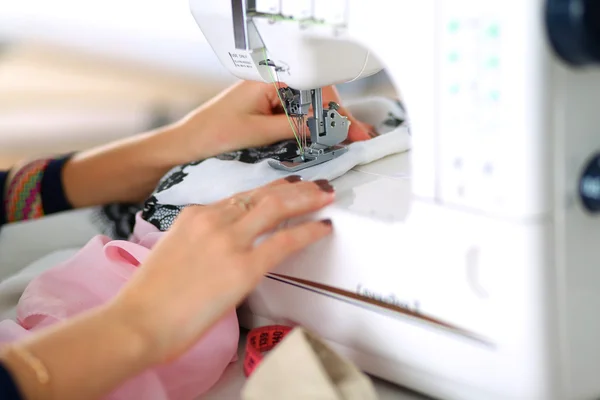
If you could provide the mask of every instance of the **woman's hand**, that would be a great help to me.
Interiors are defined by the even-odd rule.
[[[265,273],[275,267],[289,256],[328,235],[332,230],[330,221],[315,221],[279,230],[257,245],[256,240],[291,218],[319,210],[333,201],[334,193],[327,181],[299,182],[297,177],[290,177],[254,191],[242,194],[210,206],[191,206],[183,211],[171,229],[159,242],[141,268],[115,301],[114,306],[132,328],[146,338],[156,357],[155,362],[162,362],[178,356],[193,345],[204,333],[226,313],[236,307],[257,285]]]
[[[333,188],[325,181],[299,182],[299,178],[290,177],[264,187],[209,206],[193,206],[183,211],[171,229],[154,248],[149,256],[116,298],[106,304],[39,332],[0,352],[0,361],[10,372],[25,399],[56,400],[101,399],[120,384],[153,366],[174,359],[192,346],[226,313],[233,310],[253,289],[265,274],[293,253],[306,247],[331,233],[331,223],[327,221],[314,221],[279,230],[269,236],[265,236],[288,219],[318,210],[334,201]],[[40,381],[39,371],[47,373],[50,383]],[[261,235],[266,239],[256,245]]]
[[[293,132],[286,116],[283,111],[275,86],[272,84],[248,81],[241,81],[228,89],[190,114],[175,125],[175,129],[170,134],[173,145],[180,145],[174,154],[180,154],[180,164],[240,149],[271,144],[281,140],[293,138]],[[348,137],[350,141],[366,140],[370,138],[371,127],[357,120],[342,106],[339,113],[348,117],[351,122]],[[340,97],[335,87],[331,86],[323,89],[323,104],[333,101],[340,103]]]
[[[135,136],[104,146],[77,154],[68,162],[63,171],[63,184],[66,195],[72,205],[77,208],[117,202],[143,202],[156,186],[161,177],[174,166],[212,157],[229,151],[270,144],[293,137],[293,132],[283,111],[274,84],[243,81],[231,87],[178,122],[158,130]],[[341,108],[341,113],[350,118],[349,140],[354,141],[369,139],[372,128],[353,118],[347,111]],[[325,102],[333,101],[340,102],[339,95],[334,87],[323,88],[323,97]]]

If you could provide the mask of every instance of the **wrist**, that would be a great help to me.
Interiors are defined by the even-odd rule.
[[[151,343],[127,322],[133,315],[124,314],[118,309],[112,306],[102,306],[50,328],[45,329],[17,343],[17,351],[5,351],[0,358],[13,377],[24,398],[33,399],[60,399],[71,400],[85,398],[101,398],[127,379],[140,373],[153,365],[154,350]]]
[[[145,290],[138,290],[126,288],[107,306],[107,312],[127,334],[131,339],[137,343],[138,350],[144,353],[143,360],[147,367],[162,364],[172,356],[173,351],[172,340],[172,329],[173,325],[170,320],[171,313],[168,307],[162,307],[162,302],[155,302],[149,299]]]
[[[144,313],[126,306],[118,302],[111,302],[100,310],[96,317],[101,319],[106,326],[110,326],[113,333],[118,338],[117,345],[122,353],[125,363],[132,362],[135,370],[144,370],[156,364],[159,360],[159,354],[154,337],[152,329],[146,324],[141,322],[141,317]]]

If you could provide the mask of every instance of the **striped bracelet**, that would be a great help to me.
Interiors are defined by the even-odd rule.
[[[5,206],[7,221],[12,222],[35,219],[44,216],[44,211],[41,192],[42,181],[46,167],[47,167],[53,159],[40,159],[28,163],[22,167],[13,175],[8,184],[5,200]]]

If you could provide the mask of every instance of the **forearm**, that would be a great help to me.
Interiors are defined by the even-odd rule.
[[[63,183],[66,196],[75,208],[86,207],[116,202],[134,203],[141,202],[151,193],[162,176],[180,161],[178,154],[180,150],[174,148],[172,137],[177,135],[177,128],[169,127],[161,130],[129,138],[94,149],[76,154],[66,165],[63,172]]]
[[[39,360],[48,373],[49,381],[45,384],[39,383],[34,368],[14,351],[6,351],[2,356],[2,362],[11,373],[25,400],[62,400],[97,399],[109,393],[126,379],[139,373],[151,365],[152,354],[151,347],[145,339],[133,330],[129,328],[124,316],[118,315],[116,309],[102,308],[45,331],[19,344],[26,352]]]
[[[220,153],[224,145],[214,133],[217,129],[208,127],[207,120],[201,113],[196,113],[195,124],[187,124],[185,119],[177,123],[152,132],[141,134],[76,154],[71,157],[47,158],[25,161],[13,167],[4,183],[0,183],[0,224],[38,218],[42,216],[75,208],[81,208],[116,203],[142,203],[155,188],[161,178],[172,168],[178,165],[211,157]]]

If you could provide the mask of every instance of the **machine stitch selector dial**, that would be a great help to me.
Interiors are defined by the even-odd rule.
[[[600,152],[591,158],[585,168],[579,182],[579,194],[584,207],[587,211],[594,213],[600,212]]]
[[[546,29],[551,44],[556,54],[567,63],[574,66],[581,66],[600,63],[600,1],[596,0],[546,0]]]

